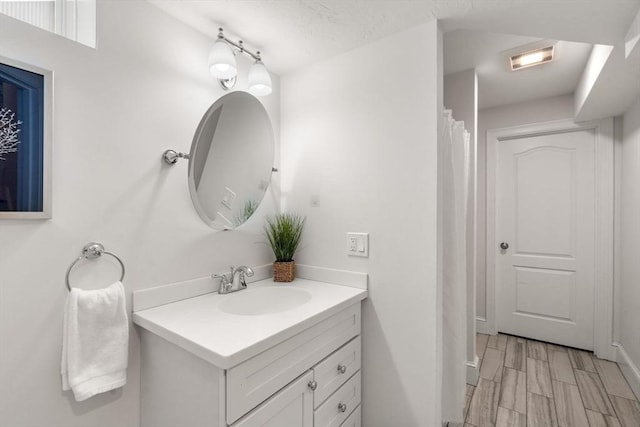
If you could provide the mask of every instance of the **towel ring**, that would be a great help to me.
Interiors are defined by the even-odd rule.
[[[78,262],[84,259],[94,259],[98,258],[104,254],[110,255],[116,259],[120,265],[122,270],[120,281],[122,281],[125,275],[125,267],[123,263],[119,257],[112,253],[105,250],[103,244],[95,242],[91,242],[84,246],[82,250],[82,255],[77,258],[69,267],[66,273],[65,280],[66,278],[66,285],[69,291],[71,291],[71,286],[69,280],[69,276],[72,269]]]

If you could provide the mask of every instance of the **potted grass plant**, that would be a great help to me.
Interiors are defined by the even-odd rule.
[[[305,218],[296,213],[282,213],[266,219],[265,234],[276,258],[273,273],[275,282],[291,282],[294,278],[294,272],[295,266],[294,255],[300,242],[304,226]]]

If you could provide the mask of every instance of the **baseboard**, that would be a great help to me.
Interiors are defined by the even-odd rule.
[[[486,318],[478,317],[476,317],[476,332],[478,333],[490,335],[496,334],[490,330],[488,322]]]
[[[617,351],[616,360],[621,369],[622,372],[637,398],[640,399],[640,370],[638,366],[634,363],[626,352],[621,344],[617,344]]]
[[[476,354],[474,361],[466,361],[466,383],[471,385],[476,386],[479,378],[479,359]]]

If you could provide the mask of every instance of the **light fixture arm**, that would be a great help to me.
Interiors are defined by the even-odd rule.
[[[256,51],[256,54],[246,49],[242,40],[239,40],[237,43],[229,39],[225,36],[223,32],[223,28],[219,28],[218,39],[223,41],[237,49],[237,51],[246,55],[250,57],[257,62],[261,62],[261,56],[260,51]]]

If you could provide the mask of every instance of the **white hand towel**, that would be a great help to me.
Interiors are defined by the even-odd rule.
[[[64,317],[62,359],[62,378],[63,390],[72,390],[77,401],[83,401],[97,394],[126,385],[126,371],[128,359],[128,347],[129,335],[124,288],[120,281],[104,289],[88,290],[72,288],[67,297]]]

